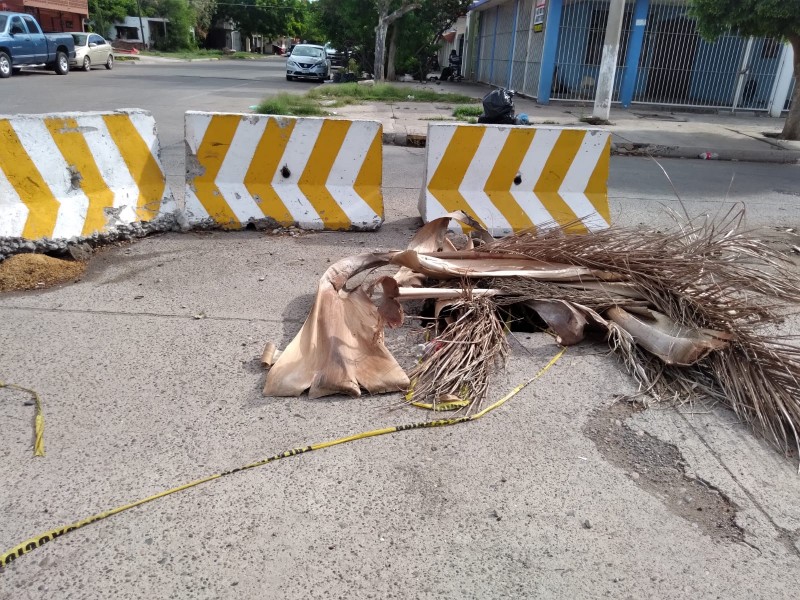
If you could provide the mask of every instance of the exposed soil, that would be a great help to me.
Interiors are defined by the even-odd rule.
[[[584,434],[592,440],[600,452],[608,462],[626,471],[627,475],[640,487],[663,502],[670,512],[685,519],[715,539],[739,542],[744,540],[743,532],[735,522],[737,506],[711,484],[687,475],[685,471],[685,461],[677,448],[642,431],[634,431],[625,424],[626,419],[642,408],[631,402],[620,401],[591,415],[584,429]]]
[[[63,260],[40,254],[18,254],[7,259],[0,264],[0,292],[40,289],[55,285],[79,278],[83,275],[86,269],[86,264],[82,262]]]

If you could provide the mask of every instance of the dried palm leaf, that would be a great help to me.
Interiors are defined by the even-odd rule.
[[[508,347],[505,327],[499,316],[496,304],[487,296],[473,296],[467,288],[463,299],[451,302],[450,309],[456,317],[442,332],[427,344],[421,360],[409,373],[410,384],[406,399],[410,402],[430,404],[435,411],[443,404],[458,406],[466,404],[468,412],[477,412],[487,393],[491,373],[507,359]]]
[[[349,292],[344,288],[347,281],[359,272],[388,263],[392,253],[373,253],[345,259],[332,265],[321,278],[313,308],[302,328],[269,371],[263,392],[265,396],[298,396],[308,389],[310,399],[340,393],[359,396],[362,388],[374,393],[406,389],[409,379],[384,344],[383,329],[385,323],[395,326],[402,322],[402,314],[390,314],[392,307],[396,311],[402,309],[385,301],[380,310],[372,303],[365,289],[360,286]],[[391,299],[391,290],[385,295]]]

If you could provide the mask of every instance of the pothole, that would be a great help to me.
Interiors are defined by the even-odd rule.
[[[674,445],[666,443],[640,430],[633,430],[626,425],[626,419],[641,409],[632,402],[619,401],[608,408],[597,411],[591,415],[584,429],[584,434],[595,443],[598,450],[609,463],[625,471],[635,484],[661,501],[670,512],[684,519],[714,539],[736,542],[744,541],[743,532],[734,521],[738,507],[711,484],[686,474],[684,460],[679,450]]]

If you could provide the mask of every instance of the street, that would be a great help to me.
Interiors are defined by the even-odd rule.
[[[792,598],[800,572],[800,485],[796,457],[783,457],[719,406],[654,407],[641,412],[615,401],[638,390],[602,341],[573,346],[541,378],[480,421],[451,427],[403,432],[297,456],[223,478],[110,517],[48,543],[0,570],[0,598],[643,598]],[[285,347],[307,317],[320,275],[338,258],[378,248],[403,248],[419,226],[418,203],[425,149],[384,146],[385,225],[377,232],[276,234],[257,231],[169,233],[98,251],[81,281],[50,289],[0,295],[0,380],[35,389],[44,400],[46,458],[31,457],[33,409],[27,396],[0,389],[0,553],[32,536],[213,473],[235,468],[289,449],[382,427],[440,418],[423,410],[400,408],[401,395],[265,399],[261,394],[265,376],[259,360],[266,341]],[[157,121],[169,183],[182,199],[184,110],[246,111],[267,95],[284,90],[303,92],[315,84],[284,81],[283,60],[116,64],[114,71],[74,72],[65,77],[33,72],[0,82],[4,112],[50,112],[138,107],[152,111]],[[670,159],[659,160],[673,184],[649,158],[613,157],[609,189],[613,223],[670,227],[674,213],[722,215],[739,204],[747,208],[747,223],[788,251],[796,238],[785,230],[800,227],[800,166]],[[508,367],[493,378],[488,400],[495,401],[545,366],[559,347],[542,333],[514,333]],[[413,365],[422,336],[416,320],[386,333],[387,345],[405,368]],[[786,327],[798,331],[796,316]]]
[[[3,112],[8,114],[90,110],[111,110],[126,107],[142,108],[151,112],[156,120],[162,147],[162,158],[172,190],[182,200],[184,175],[183,115],[186,110],[248,112],[265,97],[281,92],[304,93],[318,84],[285,80],[284,58],[270,57],[262,60],[247,61],[241,60],[182,62],[151,58],[141,64],[118,61],[113,71],[72,72],[65,78],[47,72],[30,70],[2,82]],[[746,204],[749,227],[793,227],[800,215],[797,201],[800,177],[800,165],[787,165],[667,159],[660,159],[690,215],[725,213],[736,201]],[[664,226],[673,223],[665,209],[683,212],[670,183],[656,163],[646,158],[614,156],[612,160],[609,190],[614,221],[622,225],[650,224]],[[387,214],[415,215],[424,159],[424,149],[384,146],[384,181]]]

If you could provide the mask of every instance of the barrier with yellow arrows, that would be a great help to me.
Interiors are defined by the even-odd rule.
[[[419,203],[420,213],[425,223],[459,209],[473,216],[495,237],[533,227],[556,222],[576,232],[584,232],[608,227],[610,223],[607,189],[610,155],[609,133],[598,129],[572,129],[553,127],[529,127],[494,125],[430,124],[428,130],[425,179]]]
[[[186,186],[186,215],[190,225],[240,229],[251,223],[325,230],[375,230],[383,223],[382,172],[382,127],[379,122],[321,118],[300,118],[257,115],[186,112],[187,167]]]

